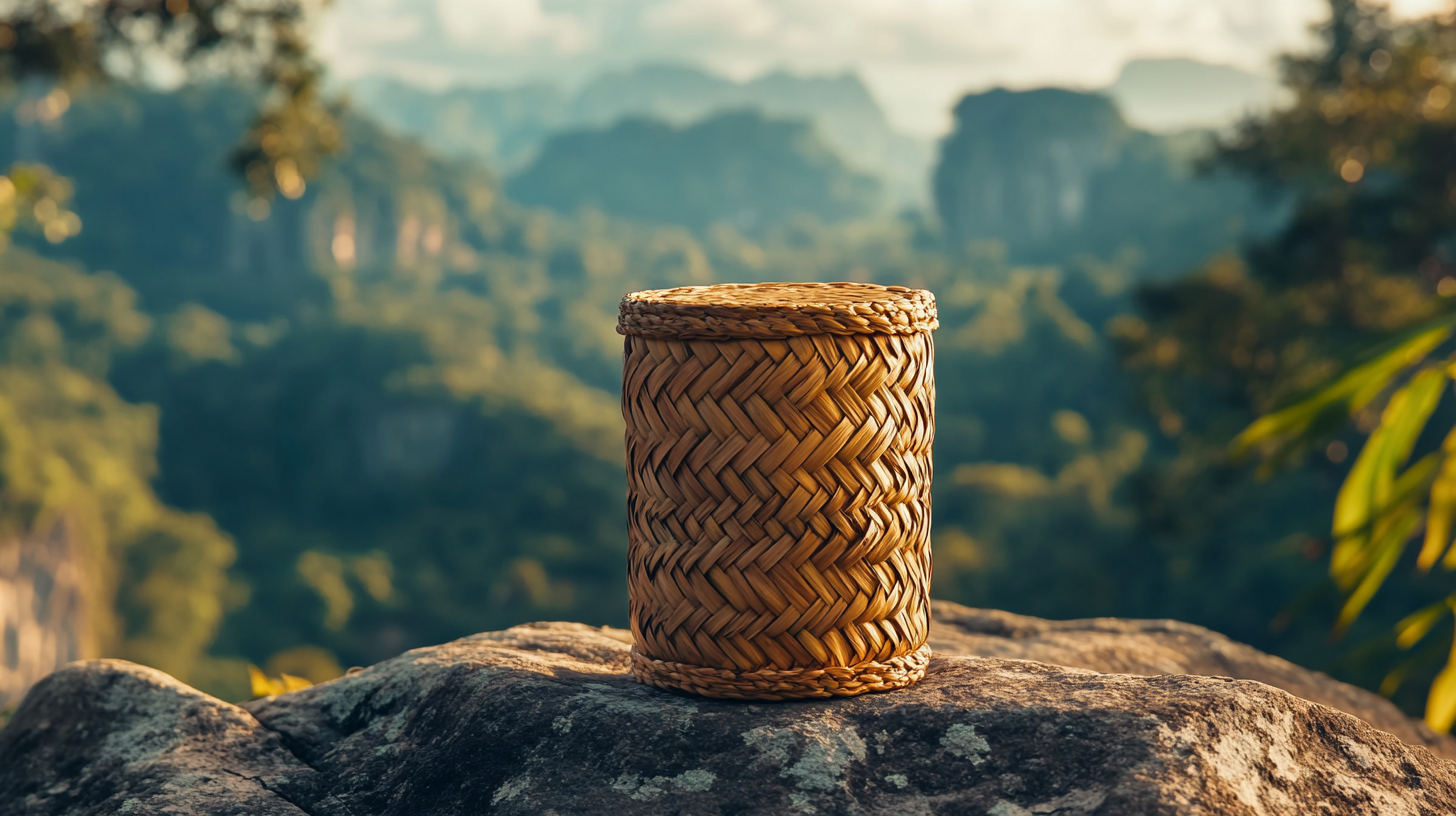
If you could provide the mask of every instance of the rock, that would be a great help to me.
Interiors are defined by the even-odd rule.
[[[1350,716],[1254,681],[1180,675],[1143,677],[984,657],[938,657],[921,683],[905,691],[826,701],[750,704],[678,696],[637,684],[626,677],[627,645],[622,632],[558,623],[526,625],[410,652],[327,684],[237,707],[214,700],[154,672],[112,660],[73,664],[36,685],[0,738],[0,814],[124,813],[399,814],[715,814],[984,814],[998,816],[1121,814],[1371,814],[1412,816],[1456,812],[1456,766]]]
[[[270,780],[297,784],[317,775],[282,746],[282,739],[243,710],[193,689],[161,672],[116,659],[74,662],[37,683],[0,736],[0,814],[147,814],[167,812],[193,814],[257,814],[261,816],[301,816],[304,812],[270,788]]]
[[[1424,722],[1410,718],[1386,698],[1262,652],[1200,626],[1171,620],[1136,620],[1113,618],[1054,621],[994,610],[975,609],[944,601],[933,601],[931,643],[937,652],[1035,661],[1102,672],[1150,676],[1172,674],[1231,677],[1262,682],[1305,699],[1348,713],[1413,745],[1421,745],[1446,758],[1456,760],[1456,739],[1432,731]]]

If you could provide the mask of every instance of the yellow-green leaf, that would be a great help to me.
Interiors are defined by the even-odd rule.
[[[1367,405],[1388,387],[1390,380],[1403,369],[1421,361],[1450,337],[1452,332],[1451,317],[1442,318],[1442,325],[1420,333],[1395,347],[1392,351],[1352,371],[1352,375],[1366,369],[1370,370],[1355,382],[1356,387],[1350,398],[1351,412],[1358,411]]]
[[[1431,485],[1424,542],[1418,558],[1418,569],[1428,571],[1448,550],[1452,537],[1452,524],[1456,517],[1456,428],[1453,428],[1443,443],[1442,450],[1443,460],[1439,473]],[[1447,563],[1447,569],[1456,567],[1456,563]],[[1456,559],[1456,552],[1450,560]]]
[[[1450,663],[1438,674],[1429,691],[1425,719],[1428,725],[1438,733],[1448,733],[1456,719],[1456,665]]]
[[[1332,533],[1337,539],[1343,540],[1355,537],[1366,537],[1371,523],[1371,504],[1377,472],[1388,432],[1382,425],[1372,433],[1353,464],[1337,495],[1333,516]]]
[[[1332,553],[1330,572],[1339,587],[1348,590],[1362,578],[1381,541],[1392,525],[1403,519],[1418,521],[1418,515],[1415,511],[1417,497],[1427,491],[1434,479],[1441,460],[1439,454],[1433,452],[1424,457],[1401,474],[1394,482],[1386,505],[1375,510],[1364,526],[1337,540]]]
[[[255,699],[278,695],[311,687],[313,684],[307,679],[284,673],[277,678],[271,678],[255,666],[249,665],[248,669],[252,695]]]
[[[1229,452],[1235,459],[1246,455],[1262,444],[1298,436],[1306,431],[1322,413],[1337,404],[1346,403],[1351,412],[1361,409],[1386,389],[1399,372],[1423,359],[1451,336],[1453,317],[1445,317],[1433,327],[1423,328],[1373,359],[1351,370],[1311,396],[1274,413],[1259,418],[1235,438]]]
[[[1443,600],[1408,616],[1396,625],[1397,645],[1402,649],[1410,649],[1428,634],[1433,627],[1450,611],[1447,602]]]
[[[1429,368],[1417,374],[1393,396],[1382,416],[1381,423],[1388,430],[1372,498],[1375,508],[1380,509],[1390,505],[1396,470],[1409,458],[1416,442],[1443,395],[1447,380],[1444,368]]]
[[[1456,640],[1453,640],[1452,652],[1446,665],[1436,678],[1429,690],[1425,718],[1428,725],[1438,733],[1448,733],[1456,719]]]
[[[275,686],[276,681],[269,677],[261,670],[255,666],[248,666],[252,696],[256,699],[271,696],[282,692],[281,686]]]
[[[1390,672],[1383,678],[1379,688],[1379,693],[1388,698],[1393,696],[1403,682],[1407,673],[1406,667],[1402,666],[1395,669]]]
[[[1368,565],[1340,611],[1336,626],[1340,630],[1347,628],[1359,615],[1376,593],[1396,564],[1413,529],[1420,519],[1420,513],[1413,507],[1407,507],[1403,513],[1393,518],[1380,534],[1371,550]]]
[[[1446,381],[1444,370],[1432,368],[1421,372],[1393,395],[1382,416],[1381,423],[1366,442],[1337,496],[1332,531],[1336,539],[1360,535],[1362,530],[1371,526],[1377,513],[1390,506],[1397,468],[1408,458],[1416,440],[1439,401]]]

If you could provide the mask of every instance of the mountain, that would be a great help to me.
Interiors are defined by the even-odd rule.
[[[1083,255],[1107,259],[1135,249],[1145,275],[1174,275],[1251,235],[1271,230],[1278,217],[1276,209],[1260,202],[1249,185],[1227,178],[1198,176],[1193,162],[1207,147],[1207,134],[1160,136],[1129,127],[1110,97],[1058,89],[1017,92],[997,89],[964,97],[954,109],[955,129],[943,142],[934,178],[934,198],[949,241],[957,247],[984,241],[999,241],[1017,263],[1065,263]]]
[[[575,122],[604,125],[628,116],[643,115],[679,123],[693,122],[719,110],[750,107],[775,118],[799,118],[811,120],[825,142],[853,165],[883,177],[895,204],[915,203],[922,197],[931,153],[929,143],[896,133],[871,93],[858,76],[850,72],[836,76],[802,76],[776,71],[739,84],[692,67],[663,65],[642,67],[597,77],[580,91],[573,106]]]
[[[887,207],[918,206],[927,203],[926,187],[933,150],[929,141],[896,133],[864,83],[855,74],[815,77],[775,72],[741,83],[690,66],[650,65],[597,76],[571,96],[549,86],[531,85],[502,89],[457,89],[436,93],[387,80],[367,79],[349,87],[362,109],[402,132],[414,135],[448,155],[472,155],[507,173],[518,171],[552,131],[605,128],[625,118],[651,118],[683,126],[727,110],[754,109],[772,117],[810,120],[826,144],[860,170],[880,176],[885,185]]]
[[[1116,101],[1125,119],[1133,126],[1155,132],[1171,132],[1196,128],[1216,128],[1226,126],[1247,115],[1266,110],[1278,103],[1284,95],[1280,86],[1273,78],[1250,73],[1230,66],[1210,64],[1184,58],[1133,60],[1126,64],[1117,80],[1102,92]]]
[[[432,149],[445,156],[473,157],[503,172],[517,171],[531,159],[542,142],[554,131],[572,126],[570,97],[557,86],[539,83],[507,88],[456,88],[432,93],[391,79],[367,78],[349,85],[348,95],[355,104],[387,127],[422,138]]]
[[[802,212],[830,222],[865,216],[877,210],[881,185],[876,178],[850,169],[803,121],[770,119],[753,110],[720,113],[681,127],[650,119],[625,119],[603,129],[568,132],[550,137],[532,166],[509,180],[508,189],[514,200],[568,212],[587,206],[624,217],[703,230],[716,222],[731,222],[739,231],[755,233]]]

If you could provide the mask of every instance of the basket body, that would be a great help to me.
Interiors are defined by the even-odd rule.
[[[933,428],[933,300],[927,292],[858,284],[762,284],[638,292],[624,299],[619,331],[625,335],[623,406],[628,464],[629,576],[634,675],[643,683],[715,697],[762,699],[843,696],[907,686],[920,678],[929,659],[930,495]]]

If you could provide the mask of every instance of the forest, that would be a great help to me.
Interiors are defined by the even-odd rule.
[[[1323,422],[1274,459],[1231,456],[1231,441],[1260,417],[1294,403],[1409,330],[1450,314],[1456,290],[1456,24],[1449,16],[1397,22],[1371,3],[1332,0],[1317,50],[1284,59],[1289,103],[1227,132],[1146,133],[1127,124],[1107,96],[1055,89],[969,93],[925,174],[922,206],[908,206],[904,179],[845,151],[809,111],[744,107],[750,91],[722,92],[722,106],[670,115],[630,101],[630,74],[593,92],[626,100],[570,113],[562,99],[533,121],[543,134],[508,167],[438,149],[407,133],[401,87],[315,113],[276,107],[252,85],[221,79],[164,90],[125,80],[75,85],[10,66],[0,153],[16,162],[0,191],[0,223],[14,232],[0,259],[0,536],[25,542],[64,534],[83,555],[88,613],[78,653],[119,656],[158,667],[228,700],[249,695],[249,665],[321,681],[412,648],[537,619],[624,625],[626,544],[617,302],[629,290],[715,282],[845,279],[930,288],[939,302],[933,597],[1052,618],[1115,616],[1184,619],[1385,694],[1418,715],[1452,648],[1452,613],[1425,616],[1420,638],[1399,624],[1452,594],[1451,571],[1400,549],[1355,618],[1340,618],[1352,588],[1331,571],[1331,517],[1347,474],[1392,396],[1389,377],[1369,400]],[[1436,404],[1405,458],[1439,449],[1456,413]]]

